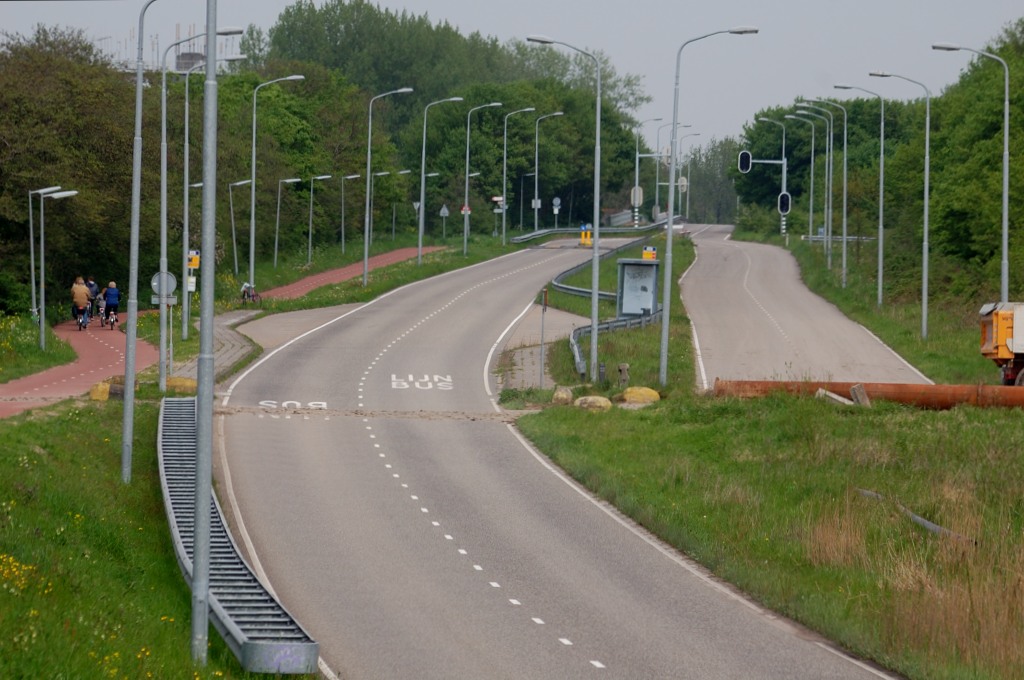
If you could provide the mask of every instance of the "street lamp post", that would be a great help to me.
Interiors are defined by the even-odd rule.
[[[346,227],[345,212],[345,181],[351,179],[356,179],[360,177],[359,173],[349,175],[341,176],[341,235],[342,253],[345,254],[345,231]]]
[[[513,111],[505,115],[504,119],[503,138],[502,188],[502,199],[501,203],[502,219],[502,245],[506,245],[506,218],[508,202],[507,163],[508,131],[508,120],[510,116],[520,113],[531,112],[535,111],[535,107],[528,107]]]
[[[366,169],[366,190],[364,224],[364,247],[363,270],[363,286],[368,285],[368,270],[370,227],[371,193],[372,171],[371,167],[372,161],[372,116],[373,104],[377,99],[394,94],[410,93],[414,90],[410,87],[404,87],[377,95],[371,98],[368,105],[368,135]]]
[[[834,117],[831,111],[822,107],[801,100],[795,106],[806,109],[814,109],[823,113],[827,118],[827,156],[826,175],[827,209],[825,218],[825,247],[827,268],[832,269],[832,241],[833,231],[832,226],[833,212],[834,164]],[[810,113],[805,111],[809,115],[816,115]]]
[[[833,101],[820,99],[810,101],[833,106],[840,109],[843,113],[843,122],[844,126],[843,137],[843,193],[842,216],[842,236],[843,240],[842,247],[841,282],[842,287],[846,288],[847,278],[847,191],[848,185],[847,176],[847,148],[848,122],[847,109],[843,106]]]
[[[1000,63],[1004,70],[1004,105],[1003,138],[1002,199],[1001,246],[1002,250],[1001,263],[1001,302],[1008,302],[1009,273],[1008,250],[1009,177],[1010,95],[1010,83],[1009,68],[1007,62],[995,54],[988,52],[949,43],[935,43],[932,48],[941,51],[957,51],[962,50],[972,52],[978,55],[992,59]]]
[[[551,117],[563,116],[563,112],[560,111],[540,116],[535,120],[535,148],[534,183],[534,193],[532,205],[534,212],[534,231],[539,230],[539,208],[540,204],[539,193],[539,124],[541,120]]]
[[[860,87],[842,84],[836,84],[835,89],[856,90],[878,97],[880,105],[880,125],[879,182],[878,217],[877,297],[877,306],[882,307],[883,277],[884,272],[883,267],[884,250],[883,246],[884,232],[883,216],[884,212],[884,178],[885,100],[880,94]]]
[[[308,234],[307,265],[311,263],[312,256],[313,226],[314,189],[315,181],[320,180],[325,180],[330,179],[333,175],[325,174],[311,177],[310,184],[310,198],[309,211]]]
[[[74,190],[68,191],[57,191],[40,194],[40,266],[39,289],[40,318],[39,333],[39,341],[40,349],[45,351],[45,330],[46,326],[45,307],[45,212],[44,205],[47,198],[58,200],[76,195],[78,192]]]
[[[233,203],[233,188],[236,186],[243,186],[251,183],[251,180],[241,180],[229,184],[229,211],[231,219],[232,241],[234,264],[234,273],[237,278],[239,271],[238,266],[237,241]]]
[[[657,117],[644,120],[636,125],[635,132],[635,161],[634,184],[634,190],[636,194],[634,198],[634,227],[639,226],[639,215],[642,204],[641,195],[641,191],[639,187],[639,158],[640,160],[639,147],[640,131],[645,123],[650,122],[655,122],[663,120],[661,117]]]
[[[135,379],[137,332],[137,302],[141,188],[142,144],[142,112],[144,29],[144,14],[156,0],[146,0],[139,14],[136,69],[134,138],[129,254],[129,276],[127,310],[127,323],[125,360],[124,404],[122,422],[122,483],[129,483],[131,476],[131,462],[133,442]]]
[[[468,251],[468,237],[470,226],[469,215],[470,211],[469,204],[470,153],[470,123],[473,112],[481,109],[502,106],[502,102],[490,102],[490,103],[470,108],[467,113],[466,130],[465,169],[465,184],[464,203],[462,208],[462,212],[464,219],[463,242],[463,256],[467,255]]]
[[[672,239],[674,227],[674,191],[670,191],[666,227],[666,246],[662,316],[661,320],[662,328],[660,355],[659,379],[662,386],[667,385],[667,373],[670,305],[672,293]],[[726,33],[740,35],[758,33],[758,28],[741,26],[712,32],[686,41],[679,48],[676,55],[674,92],[673,97],[673,115],[671,129],[672,136],[669,185],[674,187],[676,180],[678,153],[676,135],[679,118],[679,89],[681,56],[684,48],[691,43],[716,35]]]
[[[698,131],[693,133],[689,133],[682,135],[678,138],[678,143],[682,150],[682,140],[689,137],[702,136]],[[687,172],[687,178],[686,191],[687,197],[686,220],[688,220],[689,190],[689,163],[688,161]],[[677,180],[677,187],[670,187],[670,191],[677,191],[680,195],[682,192],[679,186],[679,180]],[[680,127],[691,127],[690,125]]]
[[[595,107],[594,193],[592,236],[593,245],[591,307],[590,368],[591,380],[596,382],[598,375],[598,326],[600,221],[601,147],[601,66],[600,61],[596,55],[564,42],[555,40],[548,36],[528,36],[529,41],[544,44],[560,44],[593,60],[595,69],[596,92]]]
[[[35,190],[28,191],[29,203],[29,234],[30,268],[31,298],[31,314],[33,318],[38,320],[38,312],[36,291],[37,287],[35,272],[35,252],[34,247],[35,237],[34,233],[33,204],[33,200],[32,196],[37,194],[41,197],[58,191],[62,188],[59,186],[53,186]],[[42,203],[42,197],[39,202]]]
[[[300,81],[305,79],[303,75],[295,74],[260,83],[254,88],[252,98],[252,130],[251,153],[250,198],[250,223],[249,246],[249,262],[248,283],[255,289],[255,275],[254,271],[255,263],[255,204],[256,182],[256,164],[257,94],[261,88],[277,82],[290,81]],[[275,243],[275,268],[276,266],[276,241]]]
[[[808,230],[808,238],[812,237],[813,227],[814,189],[815,140],[816,129],[813,121],[803,117],[791,114],[786,114],[783,118],[805,122],[811,126],[810,165],[809,213]]]
[[[290,184],[300,182],[302,178],[289,178],[287,179],[279,179],[278,184],[276,217],[275,228],[274,251],[274,257],[273,262],[275,270],[277,268],[278,258],[279,235],[280,217],[281,199],[282,185],[286,183]]]
[[[450,102],[459,102],[463,101],[463,97],[452,97],[428,103],[424,108],[421,154],[419,210],[418,211],[418,234],[417,257],[417,265],[422,265],[422,253],[425,222],[425,212],[424,208],[425,196],[425,168],[427,125],[427,117],[430,107],[443,103]]]
[[[922,259],[922,318],[921,335],[922,339],[927,339],[928,327],[928,293],[929,271],[929,198],[930,194],[929,185],[930,161],[930,103],[931,93],[928,87],[919,81],[901,75],[885,72],[870,72],[870,76],[886,78],[893,77],[918,85],[925,92],[926,111],[924,165],[924,193]]]

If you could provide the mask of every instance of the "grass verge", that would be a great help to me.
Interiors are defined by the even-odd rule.
[[[695,396],[688,320],[678,304],[672,313],[668,398],[650,409],[599,414],[559,406],[519,419],[519,428],[567,472],[647,528],[772,609],[814,628],[853,652],[913,678],[1024,678],[1024,501],[1024,468],[1019,443],[1020,411],[961,407],[936,413],[879,401],[872,409],[850,409],[815,400],[780,395],[752,401]],[[980,381],[994,370],[976,356],[976,326],[949,301],[932,315],[930,339],[922,341],[913,302],[893,302],[877,312],[868,283],[841,289],[829,273],[811,284],[939,381]],[[603,334],[600,357],[609,365],[629,361],[634,384],[656,385],[658,333],[647,330]],[[575,373],[567,352],[557,347],[551,354],[556,380],[572,385]],[[938,536],[909,521],[908,510],[954,532]],[[807,278],[814,278],[815,252],[797,253]],[[682,239],[674,259],[683,268],[693,244]]]

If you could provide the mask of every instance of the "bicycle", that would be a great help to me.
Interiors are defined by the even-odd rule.
[[[105,325],[109,323],[109,326],[111,330],[115,329],[117,325],[118,321],[118,316],[116,310],[110,310],[105,316],[101,318],[101,325]]]
[[[88,325],[88,316],[89,310],[88,305],[84,307],[76,307],[75,319],[79,330],[81,331],[86,329]]]
[[[247,283],[242,285],[241,296],[242,305],[250,303],[260,307],[262,302],[260,294],[256,291],[255,287]]]

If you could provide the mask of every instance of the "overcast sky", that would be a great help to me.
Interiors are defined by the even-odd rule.
[[[608,55],[617,72],[639,74],[652,101],[637,111],[639,120],[661,117],[664,121],[647,123],[642,132],[653,147],[657,128],[672,121],[676,52],[684,42],[711,32],[748,24],[761,30],[756,36],[717,35],[688,45],[682,54],[680,120],[702,136],[687,141],[702,144],[712,137],[736,136],[761,108],[789,104],[799,97],[817,98],[848,94],[832,89],[836,82],[859,86],[896,100],[922,97],[921,88],[901,80],[868,78],[869,70],[889,71],[925,83],[935,96],[955,80],[972,55],[968,52],[940,52],[930,49],[933,42],[952,42],[981,50],[992,42],[1007,25],[1024,15],[1024,4],[1017,0],[729,0],[690,2],[683,0],[502,0],[379,0],[379,7],[429,16],[432,22],[448,21],[464,34],[475,32],[505,40],[540,33],[589,51],[599,50]],[[134,62],[137,54],[137,29],[143,0],[80,0],[76,1],[0,0],[0,30],[29,34],[37,23],[81,28],[106,51]],[[145,59],[155,63],[171,41],[203,30],[207,0],[158,0],[145,12]],[[266,31],[293,0],[218,0],[218,23],[222,26],[258,25]],[[669,138],[667,126],[660,137],[663,147]]]

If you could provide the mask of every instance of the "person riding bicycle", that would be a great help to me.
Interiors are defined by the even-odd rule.
[[[84,322],[87,326],[92,298],[88,288],[85,284],[83,277],[77,276],[75,282],[70,289],[72,300],[72,316],[77,321],[80,315],[84,315]]]
[[[91,306],[90,312],[93,316],[96,312],[100,290],[98,285],[95,281],[94,276],[91,275],[86,278],[86,282],[85,284],[90,294]]]
[[[116,319],[120,298],[120,294],[115,281],[110,281],[107,286],[102,292],[106,309],[106,318],[111,320],[111,324]]]
[[[242,302],[244,302],[252,300],[255,293],[255,287],[248,282],[243,282],[241,289]]]

